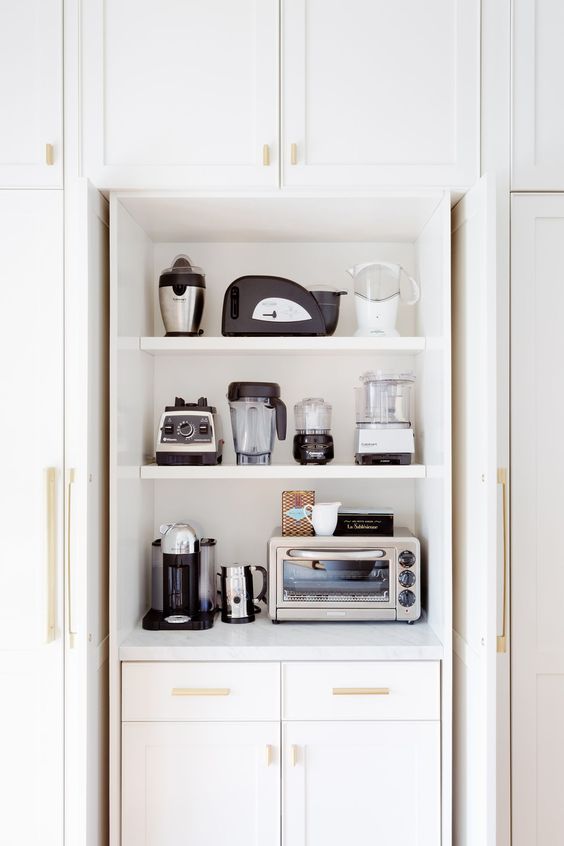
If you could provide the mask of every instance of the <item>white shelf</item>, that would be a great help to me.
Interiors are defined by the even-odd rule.
[[[233,479],[241,481],[263,479],[408,479],[423,478],[427,475],[425,465],[415,464],[403,466],[362,466],[354,464],[302,465],[249,465],[179,466],[168,467],[151,464],[141,466],[140,471],[141,479],[207,479],[214,480]]]
[[[244,337],[229,337],[202,336],[198,337],[139,337],[139,349],[153,355],[171,355],[194,354],[217,355],[313,354],[326,355],[353,355],[377,353],[413,355],[423,352],[426,347],[426,339],[422,337]]]

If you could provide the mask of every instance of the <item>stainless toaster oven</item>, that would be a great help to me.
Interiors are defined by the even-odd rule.
[[[272,537],[269,543],[268,563],[269,567],[269,615],[275,623],[288,620],[301,621],[380,621],[401,620],[411,623],[420,618],[421,610],[420,543],[406,528],[397,528],[391,537],[350,536],[346,537]]]

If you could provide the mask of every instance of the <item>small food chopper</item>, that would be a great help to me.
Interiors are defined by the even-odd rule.
[[[397,316],[400,299],[407,305],[413,305],[419,300],[420,292],[418,284],[400,265],[386,262],[368,262],[351,267],[348,271],[354,281],[354,297],[356,317],[358,326],[355,336],[376,336],[380,335],[395,336],[399,334],[396,328]],[[411,288],[410,296],[405,295],[405,281]]]
[[[270,464],[276,434],[281,441],[286,438],[286,407],[280,398],[280,387],[277,383],[259,382],[233,382],[229,384],[227,397],[229,402],[234,444],[238,464]]]
[[[323,465],[334,459],[333,439],[330,433],[332,406],[320,398],[306,398],[294,406],[295,422],[297,433],[294,437],[293,446],[293,458],[302,465],[311,464]]]
[[[416,377],[411,373],[394,374],[378,371],[364,373],[360,378],[363,386],[355,389],[356,405],[355,460],[357,464],[374,465],[407,465],[411,463],[414,452],[414,435],[411,420],[411,406],[413,387]]]

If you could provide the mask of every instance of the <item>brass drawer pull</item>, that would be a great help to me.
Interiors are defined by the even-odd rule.
[[[389,688],[363,688],[359,687],[357,688],[333,688],[332,692],[334,696],[347,695],[389,695],[391,691]]]
[[[265,748],[265,750],[266,766],[269,767],[272,761],[272,745],[268,744],[267,744]]]
[[[231,691],[229,688],[173,688],[171,692],[172,696],[226,696],[230,695]]]
[[[263,162],[263,166],[270,166],[271,161],[270,158],[270,147],[268,144],[264,144],[263,147],[262,156]]]
[[[45,146],[45,162],[47,166],[53,166],[55,162],[54,159],[54,148],[52,144],[48,143]]]
[[[293,768],[297,765],[298,759],[298,746],[296,745],[291,745],[290,748],[290,764]]]
[[[291,165],[297,165],[298,161],[298,152],[297,145],[296,143],[292,143],[290,149],[290,159]]]

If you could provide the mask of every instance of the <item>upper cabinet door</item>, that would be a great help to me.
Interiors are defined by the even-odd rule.
[[[99,187],[110,188],[273,187],[278,185],[278,0],[159,0],[90,0],[85,6],[83,38],[85,70],[85,173]]]
[[[480,37],[478,0],[317,0],[282,0],[282,139],[283,185],[296,186],[354,187],[419,185],[470,186],[479,174],[479,71]]]
[[[0,187],[62,187],[62,0],[0,0],[0,113],[2,117],[2,129],[0,133]]]
[[[513,135],[512,186],[514,190],[564,190],[564,52],[562,48],[564,29],[564,5],[561,0],[513,0]]]

